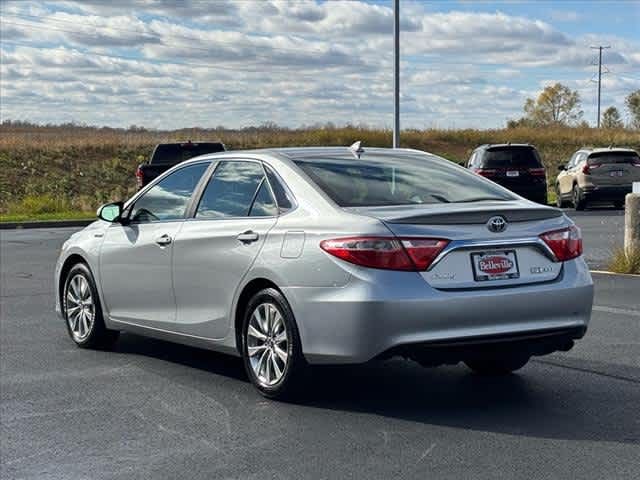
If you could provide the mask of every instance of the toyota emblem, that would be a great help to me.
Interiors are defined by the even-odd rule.
[[[507,225],[506,219],[502,216],[493,216],[488,220],[487,225],[488,230],[494,233],[498,233],[502,232],[506,229]]]

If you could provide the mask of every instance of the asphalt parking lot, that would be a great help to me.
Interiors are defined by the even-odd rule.
[[[412,362],[394,360],[362,366],[318,369],[306,398],[294,404],[267,401],[248,383],[239,360],[219,354],[124,334],[113,352],[76,349],[53,310],[52,280],[54,260],[63,241],[74,229],[1,231],[0,388],[0,478],[117,478],[475,478],[640,478],[640,299],[640,278],[594,274],[597,289],[590,332],[571,352],[535,359],[518,374],[499,379],[477,378],[462,366],[425,369]],[[596,264],[621,235],[621,211],[606,210],[575,215],[585,235],[587,259]]]

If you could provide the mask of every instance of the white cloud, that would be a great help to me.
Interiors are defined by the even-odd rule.
[[[239,126],[274,121],[291,126],[329,121],[340,124],[347,122],[389,126],[391,106],[391,42],[392,12],[388,5],[351,1],[328,2],[267,0],[261,2],[140,0],[133,5],[126,0],[88,1],[80,2],[4,2],[2,12],[2,54],[0,67],[4,118],[28,118],[38,121],[66,121],[70,118],[89,123],[142,124],[152,127],[209,126],[218,125]],[[486,127],[502,125],[506,118],[520,115],[525,97],[534,95],[539,83],[555,77],[585,92],[593,85],[580,83],[592,75],[590,43],[609,42],[613,48],[606,53],[607,64],[623,77],[608,77],[604,84],[608,99],[618,102],[627,90],[635,87],[632,71],[640,65],[638,41],[612,36],[586,35],[576,39],[540,20],[501,13],[455,12],[429,13],[421,3],[408,3],[402,18],[402,96],[403,126],[422,126],[431,124]]]

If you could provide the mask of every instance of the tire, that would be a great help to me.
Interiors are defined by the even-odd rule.
[[[83,263],[78,263],[71,268],[65,280],[62,301],[63,314],[68,333],[71,338],[80,348],[110,348],[119,336],[119,331],[109,330],[105,326],[99,297],[93,276],[87,265]]]
[[[560,190],[559,185],[556,185],[555,189],[556,197],[556,206],[559,208],[564,208],[566,205],[565,201],[562,198],[562,196]]]
[[[248,303],[243,318],[241,341],[241,352],[245,369],[250,380],[263,396],[274,399],[291,399],[300,391],[308,366],[303,356],[299,334],[293,313],[282,293],[273,288],[267,288],[255,294]],[[263,322],[268,318],[268,322]]]
[[[465,360],[465,363],[471,370],[480,375],[493,376],[506,375],[520,369],[527,364],[529,360],[528,356],[508,356],[504,357],[483,357]]]
[[[583,196],[582,192],[581,192],[579,187],[576,183],[572,190],[572,197],[573,205],[576,211],[581,211],[585,209],[586,205],[586,201]]]

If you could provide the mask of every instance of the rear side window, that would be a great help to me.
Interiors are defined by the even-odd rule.
[[[130,215],[131,221],[137,223],[145,223],[180,219],[184,217],[185,211],[193,192],[201,177],[209,166],[211,162],[202,162],[179,169],[168,175],[148,190],[135,202]]]
[[[276,199],[280,214],[286,212],[292,209],[294,205],[293,197],[284,186],[275,172],[268,166],[264,165],[268,180]]]
[[[275,202],[271,199],[266,197],[271,195],[267,187],[263,188],[265,176],[263,168],[259,163],[244,161],[226,161],[220,163],[217,167],[202,195],[196,213],[196,218],[213,219],[248,216],[251,212],[252,216],[259,216],[272,215],[271,211],[275,211]],[[258,200],[253,209],[254,200]]]
[[[640,158],[637,153],[633,152],[599,152],[593,153],[588,157],[588,164],[592,165],[595,164],[613,164],[638,163],[640,162]]]
[[[381,155],[370,155],[357,159],[350,157],[341,157],[293,160],[335,203],[342,207],[428,204],[490,200],[511,200],[515,198],[506,190],[458,167],[425,155],[405,155],[401,156]]]
[[[263,179],[255,197],[253,204],[251,207],[249,215],[252,216],[274,216],[278,214],[278,209],[269,189],[269,185],[265,178]]]
[[[528,147],[515,147],[507,146],[505,147],[494,147],[486,150],[481,162],[483,168],[505,168],[512,167],[535,168],[542,166],[538,153],[534,148]]]

